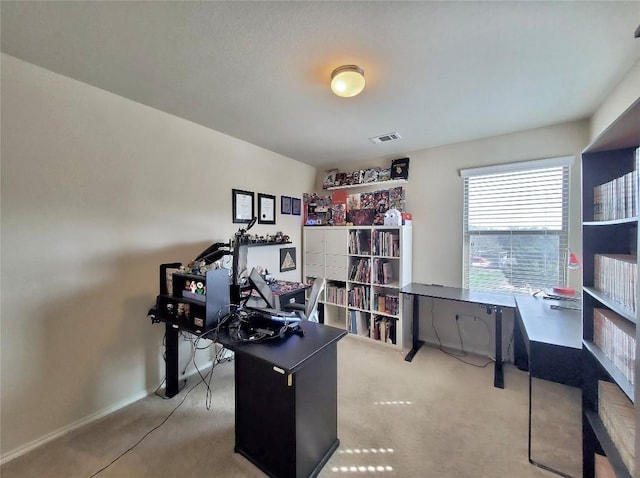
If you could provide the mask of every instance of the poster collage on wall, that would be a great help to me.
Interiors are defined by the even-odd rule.
[[[346,190],[336,190],[330,195],[321,195],[305,193],[303,198],[305,218],[305,225],[331,225],[335,226],[352,225],[383,225],[385,213],[390,209],[396,209],[401,212],[405,212],[405,187],[395,187],[388,189],[366,192],[348,194]]]

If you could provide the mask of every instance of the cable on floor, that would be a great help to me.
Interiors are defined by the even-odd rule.
[[[484,368],[495,361],[494,360],[490,360],[483,364],[478,364],[462,359],[469,355],[464,349],[463,340],[459,325],[459,321],[456,317],[456,325],[461,346],[462,353],[456,353],[452,351],[446,350],[442,343],[435,324],[434,301],[432,298],[430,311],[431,317],[431,324],[439,344],[438,349],[444,353],[468,365],[480,368]],[[484,320],[480,319],[487,328],[489,332],[488,326]]]
[[[187,392],[182,399],[167,416],[163,419],[161,423],[154,427],[142,436],[138,441],[123,452],[109,463],[88,477],[93,478],[107,469],[120,459],[130,452],[142,442],[146,438],[153,432],[165,424],[168,420],[174,413],[184,402],[188,396],[190,392],[194,390],[201,382],[196,382]]]

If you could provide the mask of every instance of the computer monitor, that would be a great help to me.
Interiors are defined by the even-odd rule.
[[[266,303],[266,307],[272,309],[276,309],[275,298],[271,289],[267,283],[264,280],[256,268],[252,268],[252,269],[249,275],[249,281],[252,287],[257,291],[260,296]]]
[[[219,321],[223,317],[230,313],[230,294],[228,273],[226,269],[214,269],[206,272],[206,329],[214,327]]]

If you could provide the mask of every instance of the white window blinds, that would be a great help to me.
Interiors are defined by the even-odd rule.
[[[568,192],[569,166],[573,158],[568,157],[460,171],[464,181],[464,228],[463,273],[464,287],[477,290],[520,292],[527,292],[566,284],[566,256],[568,248]]]

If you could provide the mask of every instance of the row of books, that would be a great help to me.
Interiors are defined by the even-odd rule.
[[[348,306],[355,307],[361,309],[369,310],[370,291],[369,287],[361,286],[357,286],[348,292]]]
[[[325,301],[333,304],[344,305],[347,303],[347,292],[346,288],[328,284],[325,290]]]
[[[398,315],[399,311],[399,300],[400,300],[398,296],[390,295],[378,294],[374,294],[373,307],[374,310],[377,311],[392,315]]]
[[[355,335],[365,336],[385,343],[396,344],[396,320],[380,316],[371,317],[369,313],[361,311],[349,311],[348,332]]]
[[[369,259],[355,259],[352,263],[349,275],[349,280],[352,281],[367,283],[370,281],[370,263]]]
[[[370,314],[366,312],[351,310],[349,312],[348,331],[353,334],[358,335],[369,337],[370,335],[369,324],[369,320]]]
[[[626,378],[633,384],[635,383],[635,367],[636,349],[635,326],[630,322],[611,310],[599,308],[593,309],[594,342],[602,351],[605,355]]]
[[[605,220],[613,220],[634,217],[638,215],[638,189],[640,157],[640,147],[635,152],[635,169],[629,173],[598,186],[594,187],[594,221]]]
[[[392,283],[395,279],[393,275],[393,266],[389,260],[383,259],[374,259],[373,263],[374,273],[374,279],[376,284],[388,284]]]
[[[637,256],[628,254],[595,254],[594,261],[594,287],[601,292],[608,296],[613,300],[634,313],[636,312],[636,294],[637,272]]]
[[[394,232],[380,231],[374,231],[373,236],[373,255],[378,255],[395,257],[399,257],[400,253],[399,234]]]
[[[618,386],[610,382],[602,381],[598,381],[598,414],[603,424],[612,440],[631,476],[635,476],[635,466],[634,462],[635,454],[635,412],[634,405],[623,393]]]
[[[358,229],[349,231],[349,241],[348,248],[349,254],[360,254],[369,255],[371,250],[370,243],[370,232],[367,230],[362,230]]]
[[[396,320],[379,316],[374,316],[371,327],[370,338],[386,343],[392,344],[396,344]]]

